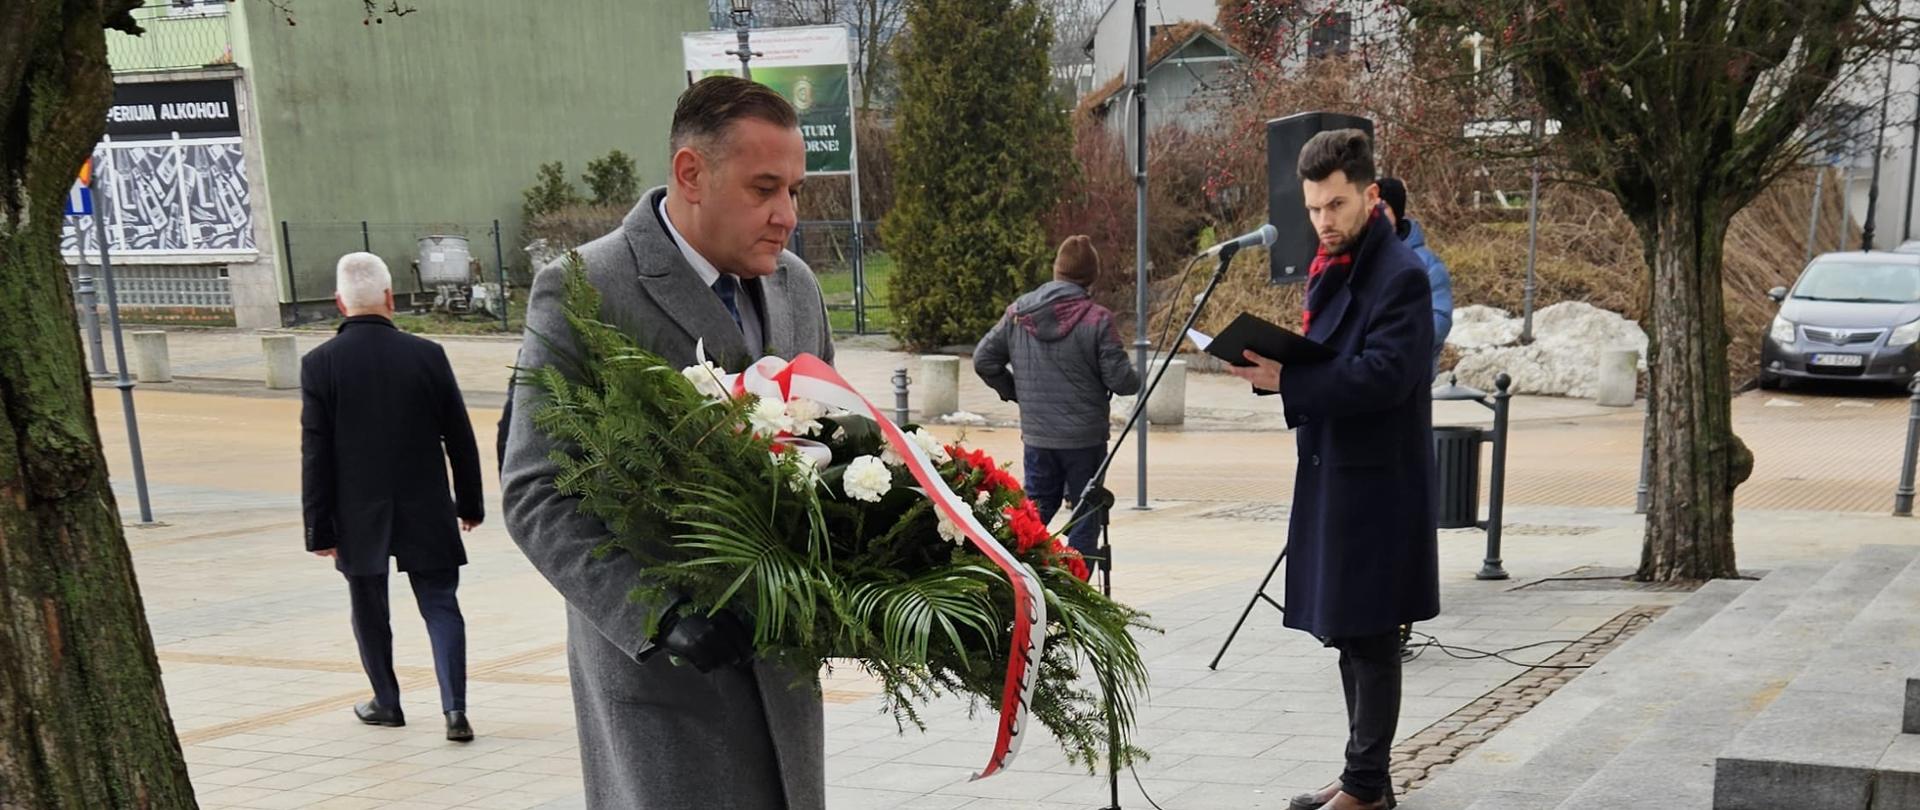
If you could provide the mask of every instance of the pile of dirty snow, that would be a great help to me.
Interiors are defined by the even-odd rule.
[[[1460,384],[1492,392],[1496,375],[1504,372],[1513,378],[1512,392],[1585,398],[1596,395],[1600,352],[1611,349],[1634,349],[1642,355],[1642,369],[1648,339],[1638,324],[1618,314],[1580,302],[1562,302],[1535,312],[1532,345],[1518,345],[1523,321],[1502,310],[1481,306],[1462,307],[1454,311],[1454,325],[1446,341],[1461,354],[1453,370]]]

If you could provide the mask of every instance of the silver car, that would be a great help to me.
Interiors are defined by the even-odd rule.
[[[1906,383],[1920,367],[1920,245],[1911,244],[1895,251],[1838,252],[1819,255],[1804,269],[1792,288],[1774,288],[1768,295],[1781,306],[1762,345],[1760,387],[1778,388],[1784,381],[1838,379]]]

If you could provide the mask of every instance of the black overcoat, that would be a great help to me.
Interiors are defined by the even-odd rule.
[[[307,550],[336,549],[336,567],[351,576],[386,573],[390,556],[401,571],[448,569],[467,562],[457,519],[479,520],[485,517],[479,456],[469,417],[446,354],[437,343],[401,332],[386,317],[362,316],[348,319],[334,337],[302,358],[302,478]],[[452,495],[448,483],[449,461],[452,469]]]
[[[1280,387],[1288,425],[1295,429],[1298,465],[1288,538],[1285,625],[1327,639],[1374,635],[1436,616],[1439,610],[1431,391],[1433,325],[1430,287],[1423,261],[1400,241],[1378,216],[1362,235],[1349,275],[1327,280],[1340,286],[1315,297],[1327,301],[1312,316],[1308,337],[1335,349],[1334,360],[1283,367]]]

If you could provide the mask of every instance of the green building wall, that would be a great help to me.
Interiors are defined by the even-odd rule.
[[[534,182],[539,163],[560,160],[576,182],[587,161],[617,148],[636,158],[644,184],[664,182],[671,108],[684,83],[680,35],[709,25],[705,2],[696,0],[415,0],[412,13],[363,25],[361,3],[326,1],[296,4],[296,26],[262,6],[235,15],[235,59],[248,73],[256,107],[276,241],[284,220],[297,300],[322,301],[332,297],[332,262],[343,252],[360,249],[364,241],[389,260],[399,290],[410,290],[414,240],[429,233],[464,234],[490,277],[495,269],[490,223],[497,218],[504,229],[503,250],[508,268],[524,265],[520,192]]]

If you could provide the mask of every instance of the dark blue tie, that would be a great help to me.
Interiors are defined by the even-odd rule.
[[[711,287],[720,299],[732,317],[737,327],[744,333],[744,327],[741,314],[737,304],[736,298],[739,287],[737,279],[732,275],[722,274]]]

